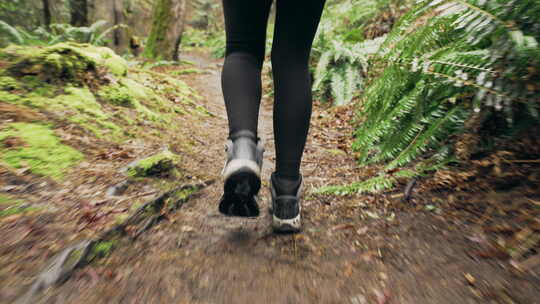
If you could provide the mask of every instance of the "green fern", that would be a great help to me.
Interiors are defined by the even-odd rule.
[[[5,22],[0,20],[0,31],[3,35],[1,36],[6,37],[8,42],[12,42],[18,44],[22,44],[24,43],[24,39],[20,31]]]
[[[379,12],[381,6],[387,5],[391,0],[367,0],[358,5],[352,1],[332,1],[328,3],[314,43],[313,52],[317,64],[314,73],[313,91],[318,95],[319,99],[326,101],[332,100],[334,105],[342,105],[348,103],[362,91],[364,79],[368,69],[368,60],[371,55],[377,52],[379,45],[385,40],[381,38],[364,42],[363,28],[371,18]]]
[[[62,42],[69,41],[84,43],[88,43],[100,46],[108,44],[106,37],[113,31],[119,29],[127,28],[126,25],[120,24],[110,27],[104,30],[101,29],[108,23],[106,21],[100,20],[87,27],[75,27],[69,24],[50,24],[50,31],[43,27],[39,27],[30,32],[25,31],[21,29],[15,28],[0,20],[0,33],[5,33],[2,37],[6,36],[8,41],[0,41],[0,44],[14,43],[21,45],[51,45]]]
[[[407,166],[421,158],[431,168],[438,168],[450,160],[455,161],[453,155],[453,142],[465,129],[465,121],[474,113],[482,112],[486,118],[505,115],[507,123],[489,124],[489,119],[483,123],[491,136],[507,136],[531,125],[539,123],[539,92],[533,84],[539,80],[536,71],[540,63],[540,50],[536,37],[540,37],[540,2],[533,0],[419,0],[413,8],[399,20],[370,62],[370,74],[375,76],[365,90],[358,114],[362,122],[356,129],[353,150],[359,152],[359,164],[380,164],[381,172],[373,178],[345,186],[331,186],[320,189],[321,193],[348,194],[357,192],[378,191],[391,188],[395,183],[395,177],[387,174],[388,170]],[[328,55],[325,63],[330,64],[332,57]],[[413,170],[420,173],[428,167]]]
[[[539,7],[534,1],[462,1],[421,1],[401,20],[382,45],[378,55],[380,68],[385,70],[366,91],[364,108],[360,115],[367,119],[356,131],[354,149],[360,152],[362,163],[389,161],[388,167],[402,166],[415,159],[425,151],[435,148],[452,134],[457,134],[463,130],[463,123],[472,111],[498,111],[505,106],[510,109],[517,102],[527,102],[530,108],[538,108],[527,101],[531,97],[519,82],[511,79],[525,71],[527,66],[532,66],[530,61],[516,64],[514,58],[527,58],[538,53],[538,46],[535,39],[522,31],[514,10],[527,14],[526,7]],[[529,116],[535,116],[538,111],[533,109]],[[528,20],[539,16],[521,17]],[[537,56],[533,61],[539,61]]]
[[[336,41],[322,54],[315,69],[313,89],[318,95],[324,99],[332,98],[335,105],[341,105],[349,103],[362,87],[363,83],[368,67],[368,57],[377,51],[378,45],[384,40],[381,38],[362,43],[343,43]]]

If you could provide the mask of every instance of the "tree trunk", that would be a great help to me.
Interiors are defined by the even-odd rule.
[[[179,45],[184,27],[184,15],[186,4],[186,0],[157,0],[153,9],[153,17],[152,28],[145,47],[144,56],[150,58],[172,60],[178,60]]]
[[[106,24],[100,29],[103,31],[119,24],[125,24],[126,19],[124,13],[124,0],[88,0],[88,20],[90,24],[102,20],[106,21]],[[116,53],[122,54],[127,50],[129,41],[126,29],[123,27],[118,27],[109,33],[106,37],[109,42],[107,46],[114,49]]]
[[[51,21],[51,9],[49,4],[49,0],[42,0],[43,9],[44,15],[44,24],[47,29],[51,28],[50,27]]]
[[[51,24],[65,23],[69,23],[70,21],[70,17],[71,11],[70,13],[69,3],[65,3],[67,2],[63,0],[47,0],[48,2],[50,12],[51,16]]]
[[[129,38],[127,33],[127,29],[123,27],[120,27],[114,30],[114,48],[117,53],[121,53],[125,52],[128,48],[129,44]],[[113,25],[126,24],[126,18],[124,14],[124,0],[112,0],[113,10],[114,14],[113,19]]]
[[[70,24],[77,27],[84,26],[88,25],[88,10],[87,1],[85,0],[69,0],[70,2],[70,7],[71,19]]]

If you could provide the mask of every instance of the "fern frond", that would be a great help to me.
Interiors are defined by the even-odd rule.
[[[0,33],[4,33],[9,39],[12,42],[16,44],[24,44],[24,39],[21,34],[20,31],[5,22],[0,20]]]
[[[97,45],[105,45],[105,37],[110,33],[118,29],[126,29],[126,31],[129,27],[127,25],[123,24],[118,24],[111,27],[104,31],[96,37],[91,39],[89,42],[92,44]]]
[[[349,195],[363,193],[377,193],[389,189],[393,187],[395,182],[396,181],[394,177],[386,175],[380,175],[360,182],[356,182],[348,185],[341,185],[327,186],[319,188],[313,191],[314,194],[339,195]]]

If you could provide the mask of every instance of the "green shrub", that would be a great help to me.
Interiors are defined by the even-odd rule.
[[[32,31],[27,31],[20,28],[13,27],[7,23],[0,20],[0,41],[0,47],[4,46],[10,43],[21,45],[52,45],[63,42],[68,42],[87,43],[98,46],[104,46],[109,42],[107,36],[113,31],[119,28],[126,28],[126,25],[120,24],[104,29],[103,28],[107,22],[103,20],[100,20],[87,27],[76,27],[69,24],[59,23],[50,25],[50,31],[43,27],[39,27]]]
[[[395,176],[386,173],[401,167],[409,167],[414,174],[406,174],[410,177],[431,170],[435,170],[446,163],[468,159],[472,154],[489,148],[482,143],[508,138],[539,122],[540,92],[536,84],[539,80],[540,50],[536,37],[540,37],[540,2],[533,0],[510,1],[504,0],[419,0],[406,15],[401,18],[388,35],[375,56],[371,60],[369,85],[365,90],[358,112],[359,124],[355,132],[353,150],[358,153],[360,165],[377,164],[381,166],[380,174],[370,179],[346,186],[327,187],[319,190],[324,193],[345,194],[356,192],[380,191],[391,187],[396,181]],[[465,137],[472,139],[463,145]],[[413,160],[416,165],[411,167]]]
[[[514,122],[518,116],[521,123],[519,127],[538,121],[538,103],[532,103],[538,92],[527,89],[527,79],[535,76],[530,74],[531,68],[539,66],[540,50],[531,30],[538,31],[538,27],[529,27],[531,22],[538,24],[540,3],[532,1],[446,1],[424,1],[419,2],[400,22],[390,34],[380,49],[377,70],[383,71],[366,92],[364,105],[360,115],[366,119],[357,129],[354,149],[360,153],[360,163],[387,162],[386,169],[405,165],[427,150],[447,153],[448,139],[465,131],[465,121],[471,118],[472,113],[482,113],[483,120],[500,115],[506,116],[506,122],[497,130],[492,131],[493,135],[509,134],[509,130],[517,126]],[[482,124],[472,124],[477,126],[473,132],[478,131]]]

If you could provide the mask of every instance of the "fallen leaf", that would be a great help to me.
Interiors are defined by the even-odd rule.
[[[469,273],[465,273],[464,276],[468,283],[473,286],[473,284],[474,286],[476,281],[474,277],[475,276],[473,276]]]
[[[378,304],[387,304],[390,299],[390,291],[387,289],[384,290],[384,292],[378,289],[373,289],[373,291],[376,297],[377,303]]]
[[[368,229],[368,227],[366,226],[364,226],[356,230],[356,233],[359,235],[363,235],[367,233]]]
[[[181,227],[181,230],[184,232],[191,232],[195,230],[194,228],[190,226],[185,225]]]

